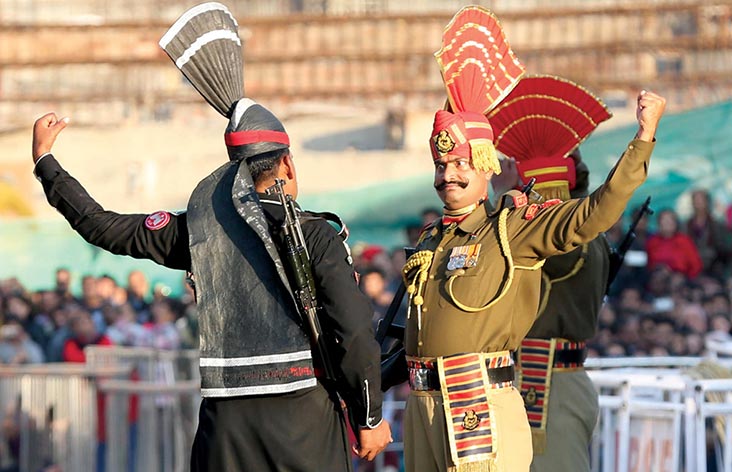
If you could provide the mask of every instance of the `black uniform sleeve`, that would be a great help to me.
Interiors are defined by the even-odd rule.
[[[51,155],[46,155],[36,165],[35,174],[42,183],[48,202],[61,213],[75,231],[90,243],[115,254],[126,255],[136,258],[152,260],[157,263],[174,269],[189,270],[191,265],[185,214],[177,215],[170,214],[170,221],[160,229],[151,230],[144,224],[148,215],[140,214],[121,215],[110,211],[105,211],[87,192],[78,181],[69,175]]]
[[[324,315],[323,322],[334,331],[339,340],[340,354],[336,358],[339,363],[349,390],[344,397],[360,425],[368,427],[376,427],[382,420],[382,400],[380,370],[380,348],[375,339],[371,321],[373,310],[368,299],[360,290],[356,282],[353,268],[350,263],[349,255],[342,239],[325,220],[315,220],[304,225],[303,229],[310,252],[316,287],[317,296]]]

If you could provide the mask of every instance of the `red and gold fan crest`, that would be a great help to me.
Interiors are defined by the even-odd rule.
[[[521,161],[544,157],[564,157],[584,140],[600,123],[609,119],[611,115],[604,103],[582,87],[568,80],[550,76],[530,76],[522,79],[502,103],[487,115],[494,130],[494,144],[500,152]]]
[[[537,177],[536,190],[555,186],[562,181],[569,183],[567,191],[556,195],[561,198],[574,186],[574,163],[563,159],[574,149],[602,122],[610,118],[611,114],[603,102],[582,87],[568,80],[551,76],[530,76],[522,79],[500,105],[487,114],[494,131],[494,145],[502,153],[517,160],[519,172],[525,181],[532,177]]]
[[[486,114],[510,92],[525,71],[524,67],[515,56],[496,17],[487,9],[477,6],[469,6],[460,10],[447,26],[443,34],[442,48],[434,54],[440,66],[451,106],[453,111],[468,111]]]
[[[482,171],[500,173],[500,165],[493,145],[494,133],[485,115],[510,92],[524,72],[524,67],[513,54],[497,19],[490,11],[478,6],[471,6],[460,9],[443,32],[442,47],[435,55],[440,67],[447,91],[449,106],[436,114],[431,137],[431,147],[433,158],[438,159],[450,154],[470,156],[474,167]]]

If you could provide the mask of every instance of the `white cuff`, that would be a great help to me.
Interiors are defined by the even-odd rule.
[[[382,418],[379,422],[374,425],[372,425],[368,424],[368,420],[366,425],[358,425],[362,428],[367,429],[374,429],[378,427],[383,421],[383,416]]]
[[[43,154],[35,161],[33,173],[37,180],[41,180],[36,173],[36,168],[41,161],[43,159],[47,156],[53,153],[50,152],[47,152]]]

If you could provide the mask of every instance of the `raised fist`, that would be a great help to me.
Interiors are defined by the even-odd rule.
[[[68,117],[60,119],[52,112],[44,115],[35,122],[33,129],[32,156],[34,164],[44,154],[50,152],[58,134],[65,128],[69,121]]]
[[[639,94],[637,98],[637,104],[636,115],[639,127],[636,138],[646,141],[653,141],[660,120],[665,108],[666,102],[665,98],[655,93],[643,90]]]

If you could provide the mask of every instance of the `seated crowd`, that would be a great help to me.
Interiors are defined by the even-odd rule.
[[[682,224],[673,210],[661,210],[654,214],[656,231],[650,232],[649,216],[643,216],[634,232],[636,237],[616,278],[610,286],[606,303],[601,311],[597,335],[588,345],[591,356],[637,356],[700,355],[704,353],[706,339],[731,340],[732,246],[732,214],[724,221],[717,220],[712,213],[710,196],[705,190],[692,192],[692,216]],[[196,348],[198,335],[193,292],[186,283],[183,297],[170,298],[166,287],[156,286],[152,291],[146,276],[140,271],[130,272],[125,286],[108,276],[82,276],[80,297],[74,297],[70,291],[72,274],[68,269],[57,269],[54,289],[29,292],[15,279],[0,280],[0,364],[13,364],[52,362],[84,362],[83,348],[89,343],[167,349]],[[354,264],[361,288],[371,300],[374,308],[374,326],[385,314],[400,281],[405,255],[401,247],[388,250],[381,246],[359,243],[353,247]],[[422,226],[441,216],[438,210],[428,209],[423,212],[422,223],[406,228],[408,245],[414,245]],[[627,231],[629,219],[618,223],[606,234],[611,246],[619,247]]]

